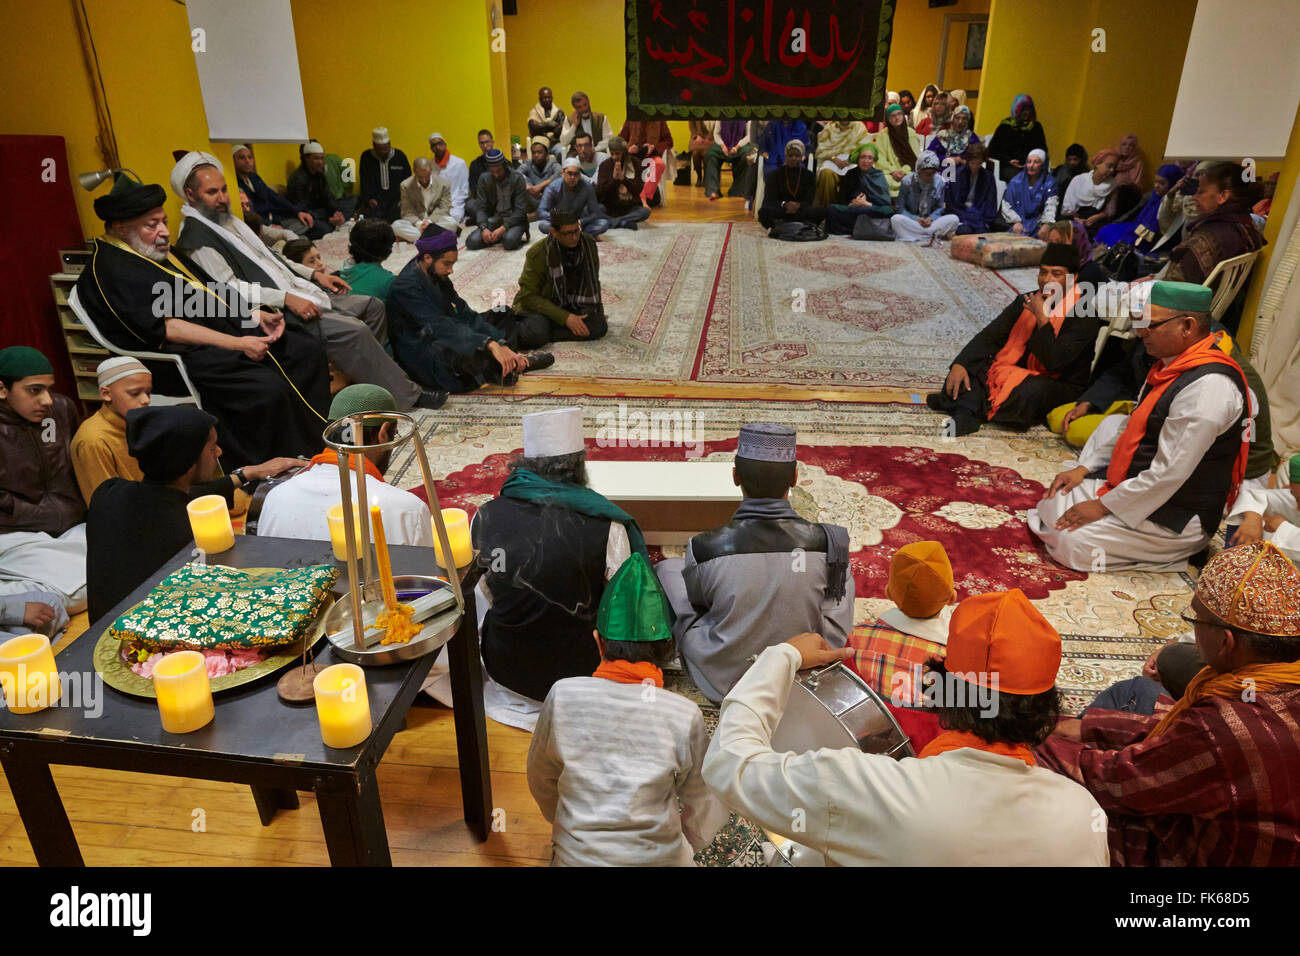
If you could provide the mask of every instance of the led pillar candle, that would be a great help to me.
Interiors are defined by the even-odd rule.
[[[463,509],[450,508],[441,510],[454,563],[451,567],[460,568],[468,565],[473,555],[468,514]],[[434,546],[438,563],[444,568],[448,567],[443,557],[435,523],[434,522]]]
[[[234,544],[234,534],[225,500],[220,495],[206,495],[188,502],[187,509],[196,547],[206,554],[216,554],[230,549]]]
[[[58,701],[61,688],[49,639],[43,634],[28,634],[12,638],[0,646],[0,681],[3,685],[5,704],[14,714],[28,714],[42,710]]]
[[[204,656],[196,651],[179,651],[164,656],[153,668],[153,679],[163,729],[170,733],[181,734],[195,731],[207,725],[214,718],[214,706]]]
[[[339,663],[321,670],[314,679],[313,686],[322,739],[327,747],[345,749],[358,745],[370,735],[372,726],[367,690],[363,672],[359,666],[349,663]]]
[[[339,561],[344,563],[347,559],[346,530],[343,515],[343,504],[337,504],[327,510],[327,519],[334,557]],[[362,540],[360,528],[360,515],[354,515],[354,530],[356,547],[360,550]]]

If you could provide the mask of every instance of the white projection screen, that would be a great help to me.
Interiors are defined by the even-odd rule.
[[[290,0],[186,0],[193,47],[201,40],[203,49],[194,53],[211,140],[233,142],[302,142],[308,139],[305,111],[290,4]]]
[[[1187,49],[1165,153],[1169,159],[1279,159],[1284,157],[1300,96],[1300,3],[1294,0],[1199,0]]]

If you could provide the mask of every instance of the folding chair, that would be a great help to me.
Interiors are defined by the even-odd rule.
[[[189,394],[182,396],[170,396],[154,393],[151,399],[151,404],[162,405],[192,404],[200,408],[202,407],[198,391],[190,380],[181,357],[175,354],[125,350],[111,343],[98,329],[85,310],[79,300],[78,290],[74,287],[68,297],[68,304],[79,321],[100,346],[115,355],[129,356],[145,361],[158,361],[174,363]]]

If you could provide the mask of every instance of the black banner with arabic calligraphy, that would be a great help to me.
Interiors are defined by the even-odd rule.
[[[798,118],[883,120],[886,69],[896,0],[626,0],[628,115],[630,119]]]

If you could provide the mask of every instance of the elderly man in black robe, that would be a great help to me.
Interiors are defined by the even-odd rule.
[[[255,308],[230,287],[215,283],[202,269],[171,248],[162,186],[135,183],[120,172],[111,193],[95,199],[95,212],[106,224],[105,234],[95,239],[91,261],[77,282],[78,298],[97,328],[115,347],[132,352],[170,352],[179,354],[205,408],[216,416],[226,470],[280,456],[312,455],[320,450],[329,401],[329,376],[319,324],[310,326],[276,311]],[[184,391],[173,363],[147,362],[160,393]]]

